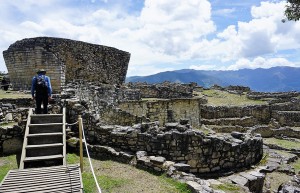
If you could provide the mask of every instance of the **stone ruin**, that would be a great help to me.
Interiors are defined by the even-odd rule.
[[[248,87],[232,86],[225,88],[217,88],[233,93],[240,94],[244,92],[248,92],[248,98],[263,99],[273,97],[269,102],[263,105],[237,106],[216,106],[208,105],[206,97],[193,97],[193,90],[202,89],[193,83],[189,84],[166,83],[156,84],[135,83],[121,84],[126,74],[115,82],[111,82],[106,77],[98,81],[84,81],[71,78],[66,81],[59,95],[55,95],[55,101],[49,108],[52,113],[59,113],[62,107],[67,107],[68,112],[68,123],[76,122],[78,115],[82,115],[84,123],[89,148],[95,157],[112,159],[130,164],[139,168],[165,174],[173,178],[186,183],[193,192],[223,192],[210,187],[216,183],[233,183],[250,192],[269,192],[267,173],[274,171],[281,171],[296,174],[290,169],[282,169],[282,165],[297,160],[300,153],[298,149],[285,149],[292,154],[287,157],[278,154],[274,149],[279,148],[270,144],[264,144],[261,136],[266,137],[289,137],[300,138],[300,131],[293,128],[300,125],[299,114],[300,110],[299,93],[294,92],[286,93],[260,93],[252,92]],[[0,99],[0,121],[16,121],[19,125],[0,127],[0,149],[2,154],[14,153],[21,149],[21,144],[26,117],[27,109],[33,106],[31,99],[4,100]],[[78,127],[72,126],[68,132],[68,144],[70,148],[78,149]],[[299,190],[298,184],[299,176],[295,175],[291,181],[282,185],[280,192],[290,192]],[[262,158],[266,159],[267,165],[256,166]],[[208,133],[198,130],[200,127],[205,129]],[[220,179],[212,181],[217,175]],[[267,152],[269,157],[265,158]]]
[[[60,92],[65,83],[74,79],[82,79],[95,82],[102,82],[110,84],[121,84],[125,81],[128,65],[130,58],[130,53],[110,47],[66,39],[47,37],[39,37],[20,40],[9,46],[9,48],[3,52],[4,59],[7,67],[13,89],[18,90],[25,90],[30,89],[32,77],[35,76],[38,69],[43,68],[47,70],[47,73],[51,78],[52,87],[55,92]]]

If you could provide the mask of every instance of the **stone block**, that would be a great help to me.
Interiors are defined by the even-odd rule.
[[[174,164],[174,166],[178,171],[189,172],[191,167],[190,165],[182,163],[178,163]]]
[[[234,183],[242,186],[246,186],[246,188],[249,184],[248,180],[244,177],[239,175],[231,175],[233,176],[229,176],[228,179],[229,179]]]
[[[150,162],[151,162],[156,165],[162,166],[166,160],[164,157],[160,157],[150,156],[149,159],[150,157]]]

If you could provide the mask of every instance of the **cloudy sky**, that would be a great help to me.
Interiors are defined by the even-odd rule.
[[[131,53],[131,57],[127,76],[155,74],[162,71],[182,69],[221,70],[235,70],[245,68],[269,68],[275,66],[295,66],[300,67],[300,22],[294,22],[290,21],[283,23],[285,5],[286,1],[274,0],[265,1],[257,0],[0,0],[0,51],[6,50],[13,42],[21,39],[42,36],[60,37],[114,47]],[[7,71],[2,54],[0,60],[0,71]]]

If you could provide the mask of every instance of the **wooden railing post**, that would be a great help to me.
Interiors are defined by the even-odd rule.
[[[83,126],[81,115],[78,116],[79,129],[79,133],[80,147],[80,167],[82,173],[83,171],[83,149],[82,134],[82,124]]]

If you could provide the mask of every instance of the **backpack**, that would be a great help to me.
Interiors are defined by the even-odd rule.
[[[41,76],[36,76],[36,91],[39,92],[47,92],[47,87],[48,89],[47,83],[45,79],[45,76],[43,75]]]

